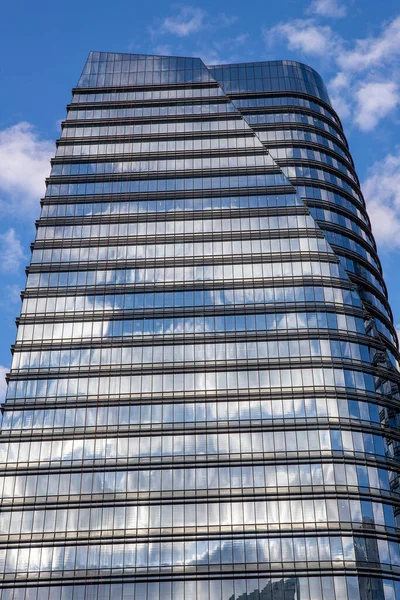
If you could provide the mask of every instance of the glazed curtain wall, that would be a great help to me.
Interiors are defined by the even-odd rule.
[[[400,562],[398,510],[399,381],[397,340],[381,268],[359,184],[343,131],[320,76],[304,64],[282,61],[207,67],[199,59],[116,54],[91,52],[68,110],[47,184],[23,300],[3,416],[0,453],[0,491],[4,503],[0,518],[1,600],[177,599],[226,600],[400,600]]]

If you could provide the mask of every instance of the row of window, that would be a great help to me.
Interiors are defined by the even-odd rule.
[[[400,600],[400,582],[387,579],[382,579],[335,575],[322,576],[318,575],[312,577],[262,578],[254,577],[247,579],[226,579],[188,580],[116,583],[108,584],[103,581],[99,585],[92,581],[82,584],[46,587],[46,586],[9,589],[4,588],[1,596],[2,600],[91,600],[95,598],[99,600],[119,599],[124,600],[204,600],[243,600],[247,598],[254,600],[322,600],[364,600],[371,589],[377,600]]]
[[[338,118],[332,110],[328,110],[320,104],[313,100],[305,98],[288,95],[286,96],[277,96],[269,96],[250,98],[252,97],[236,98],[233,100],[233,104],[240,110],[244,108],[265,107],[293,106],[305,108],[321,113],[326,117],[332,120],[333,119],[339,126],[340,124]]]
[[[202,425],[214,426],[220,422],[272,421],[278,419],[340,419],[364,421],[378,425],[384,420],[385,410],[382,406],[368,402],[324,396],[315,398],[311,397],[291,399],[255,400],[221,400],[209,402],[204,401],[179,403],[154,403],[123,405],[76,406],[72,411],[70,407],[53,408],[15,409],[3,413],[2,432],[10,431],[15,434],[20,430],[26,430],[95,427],[141,427],[148,430],[149,426],[169,428],[171,424]],[[93,352],[95,361],[103,350],[87,350],[88,354]],[[119,349],[105,349],[109,354]]]
[[[115,215],[130,215],[154,213],[163,213],[222,210],[250,210],[254,209],[304,206],[298,195],[292,194],[269,195],[265,196],[232,196],[208,198],[192,198],[170,199],[99,202],[80,202],[64,204],[60,202],[55,204],[47,203],[43,205],[41,217],[85,217]],[[343,207],[350,211],[367,225],[366,217],[353,203],[338,194],[319,188],[297,186],[302,197],[309,200],[314,200],[314,196],[318,193],[318,198],[335,204],[339,208]],[[333,210],[321,209],[312,205],[308,208],[315,218],[334,223],[353,230],[374,247],[372,240],[368,232],[358,226],[350,219]]]
[[[302,199],[306,200],[307,205],[309,205],[309,201],[321,200],[327,202],[332,203],[339,207],[344,207],[355,215],[367,225],[367,229],[370,229],[369,221],[364,210],[360,210],[358,206],[349,199],[338,193],[316,186],[312,186],[296,185],[297,192]]]
[[[36,240],[66,239],[71,238],[75,240],[79,238],[100,238],[148,236],[159,236],[226,232],[230,233],[234,232],[257,231],[295,229],[307,229],[318,230],[311,215],[303,214],[294,215],[260,216],[229,218],[200,218],[192,220],[159,220],[132,222],[125,222],[79,225],[39,226]]]
[[[374,324],[377,330],[383,334],[386,338],[390,340],[393,346],[397,347],[397,343],[393,334],[388,328],[381,320],[376,317],[374,317]]]
[[[313,179],[329,183],[340,187],[355,198],[361,202],[361,196],[357,185],[357,189],[355,189],[339,176],[332,173],[322,168],[299,166],[281,166],[282,171],[288,179],[293,180],[297,178],[306,178]]]
[[[302,525],[309,528],[329,523],[365,524],[392,528],[396,527],[393,505],[375,502],[332,498],[332,499],[281,500],[267,501],[206,502],[181,504],[153,504],[149,505],[79,508],[72,507],[59,509],[12,511],[3,510],[0,514],[0,535],[13,535],[73,532],[89,533],[121,530],[131,535],[141,534],[140,529],[211,527],[243,529],[262,529],[279,525],[283,528]]]
[[[93,246],[85,248],[73,249],[34,250],[31,262],[63,262],[85,260],[83,257],[89,252],[93,260],[114,260],[113,255],[122,260],[138,258],[156,258],[161,257],[218,255],[223,247],[223,255],[254,253],[276,253],[306,251],[317,251],[316,243],[320,252],[331,252],[324,239],[316,240],[308,234],[309,244],[306,238],[296,238],[276,240],[253,240],[201,242],[184,244],[128,246],[101,248],[95,251]],[[37,240],[78,238],[113,237],[196,234],[206,232],[249,231],[300,228],[310,228],[314,224],[308,215],[283,215],[274,217],[259,217],[224,219],[213,219],[178,221],[160,221],[132,223],[51,226],[39,227],[37,236]],[[362,246],[345,235],[326,230],[325,235],[331,243],[347,248],[365,257],[379,272],[380,268],[375,258]],[[350,225],[352,230],[366,239],[365,231],[351,220],[331,211],[311,207],[310,211],[314,217],[337,223],[343,226]],[[207,248],[216,248],[208,253]],[[67,258],[70,251],[71,259]]]
[[[17,342],[27,342],[31,340],[73,340],[103,338],[161,336],[159,337],[186,335],[220,334],[276,331],[291,331],[297,333],[298,330],[320,330],[352,332],[365,335],[366,331],[363,318],[345,314],[325,312],[313,312],[264,313],[248,314],[167,317],[132,319],[133,318],[84,321],[70,321],[51,323],[19,324]]]
[[[255,148],[263,148],[263,146],[255,135],[248,135],[244,136],[243,134],[229,137],[220,136],[211,138],[204,136],[194,138],[182,139],[157,140],[159,139],[150,140],[115,142],[109,142],[105,141],[101,143],[89,142],[78,144],[59,144],[56,151],[56,157],[73,156],[87,156],[110,155],[116,156],[120,154],[125,154],[130,155],[134,154],[192,152],[216,150]]]
[[[126,91],[74,93],[72,100],[72,104],[82,103],[101,104],[120,102],[135,102],[142,101],[149,102],[149,107],[151,107],[151,101],[158,100],[180,100],[194,98],[209,98],[215,96],[225,96],[220,87],[208,88],[209,87],[194,88],[187,87],[178,89],[149,90],[145,91]],[[327,109],[313,100],[289,95],[283,96],[277,96],[273,96],[236,98],[233,101],[234,106],[240,110],[243,108],[293,106],[306,108],[320,113],[339,124],[338,118],[333,111]]]
[[[243,114],[243,117],[253,130],[263,125],[289,123],[298,123],[312,126],[327,132],[338,139],[344,144],[347,144],[344,135],[339,131],[337,126],[335,127],[331,125],[327,122],[317,117],[303,113],[297,112],[282,112],[260,113],[248,113]]]
[[[109,65],[109,72],[82,74],[79,83],[79,88],[106,87],[128,87],[175,84],[182,84],[211,83],[213,80],[209,70],[200,62],[197,68],[176,70],[119,72],[114,72],[114,66]],[[246,75],[240,76],[240,79],[232,79],[231,75],[227,75],[227,79],[222,82],[219,80],[226,93],[230,94],[250,92],[279,92],[288,93],[299,92],[319,98],[328,103],[329,99],[326,90],[321,81],[317,85],[305,79],[302,74],[298,73],[292,77],[287,74],[277,77],[262,78],[261,74],[258,78],[248,79]],[[239,68],[238,73],[246,72]]]
[[[346,228],[352,231],[358,235],[375,250],[373,239],[369,231],[366,231],[366,227],[360,227],[353,219],[343,215],[335,210],[337,208],[329,209],[311,205],[308,207],[311,214],[315,219],[321,222],[320,227],[325,223],[333,223]]]
[[[291,78],[302,79],[324,89],[322,80],[318,73],[306,65],[293,61],[286,60],[254,62],[214,66],[207,67],[200,58],[190,57],[178,57],[132,54],[108,52],[90,52],[90,53],[82,74],[99,73],[140,72],[175,71],[191,70],[200,68],[212,74],[218,80],[227,78],[231,79],[276,78]],[[82,87],[81,81],[77,87]]]
[[[384,315],[388,318],[391,323],[393,317],[389,316],[391,314],[387,307],[387,304],[383,304],[379,298],[374,294],[368,291],[359,288],[359,295],[363,302],[368,302],[377,309]],[[373,316],[377,328],[383,332],[386,337],[393,340],[393,335],[386,325],[375,316]]]
[[[181,103],[181,104],[133,106],[129,107],[102,106],[102,108],[80,109],[69,109],[66,120],[88,120],[134,118],[159,117],[182,115],[220,114],[230,112],[237,112],[237,107],[262,107],[273,106],[269,101],[273,98],[258,98],[256,99],[237,100],[233,102],[211,102],[196,104]],[[261,115],[261,120],[252,114],[243,115],[248,123],[300,122],[311,124],[336,134],[337,129],[330,127],[323,121],[303,115],[302,119],[292,116],[296,113],[269,113]],[[303,104],[307,102],[307,107],[320,113],[332,121],[332,114],[318,104],[303,99]],[[281,98],[275,100],[285,100],[286,102],[275,103],[274,106],[294,106],[298,105],[299,98]],[[338,126],[337,120],[333,121]],[[274,114],[278,115],[275,120]]]
[[[199,67],[206,68],[216,76],[223,78],[228,75],[232,78],[243,77],[280,77],[284,76],[302,78],[306,81],[310,81],[317,85],[324,87],[322,80],[318,73],[309,66],[295,61],[287,60],[253,62],[206,67],[200,58],[121,53],[90,51],[83,73],[86,74],[100,72],[120,72],[120,68],[125,72],[193,69]]]
[[[97,73],[92,71],[91,75],[83,73],[79,82],[79,87],[83,88],[102,87],[112,87],[127,86],[132,87],[136,86],[170,84],[196,83],[212,81],[212,77],[206,68],[199,63],[197,68],[176,70],[154,71],[150,70],[146,71],[121,72],[124,64],[121,60],[108,66],[109,71]],[[118,72],[113,71],[119,68]]]
[[[274,166],[275,163],[269,154],[248,154],[240,156],[231,155],[229,156],[213,156],[194,158],[170,159],[160,159],[129,161],[97,162],[89,163],[86,162],[57,164],[52,167],[51,176],[113,174],[170,171],[204,170],[211,169],[233,169],[251,167],[263,167]]]
[[[330,462],[321,463],[316,462],[296,464],[259,465],[243,464],[239,466],[217,466],[181,468],[178,464],[172,468],[131,470],[91,470],[83,472],[40,473],[24,475],[13,474],[0,477],[0,494],[2,498],[30,499],[36,497],[45,502],[47,497],[55,501],[57,496],[69,496],[77,502],[80,495],[90,495],[115,494],[121,495],[130,494],[134,496],[139,493],[142,497],[148,494],[159,495],[163,493],[213,490],[214,494],[218,491],[224,496],[231,493],[244,490],[251,493],[255,490],[262,493],[267,489],[269,493],[287,493],[287,487],[301,487],[309,491],[309,486],[325,486],[332,492],[335,486],[351,486],[355,488],[361,487],[363,493],[368,488],[378,495],[382,492],[389,493],[392,487],[397,481],[397,473],[389,470],[360,464],[342,463],[334,463]],[[273,506],[275,501],[268,503]]]
[[[295,537],[287,537],[223,540],[206,539],[194,541],[110,544],[72,545],[12,548],[0,551],[0,572],[11,573],[51,572],[93,569],[157,569],[161,567],[214,565],[215,570],[219,571],[222,565],[241,565],[243,569],[246,564],[262,565],[278,563],[325,562],[345,562],[348,567],[356,567],[356,561],[380,563],[384,565],[400,565],[399,543],[380,539],[345,536],[323,536]]]
[[[313,262],[296,262],[294,263],[282,263],[242,265],[224,265],[185,267],[172,267],[152,269],[64,272],[56,273],[30,273],[28,277],[27,288],[103,285],[124,285],[132,283],[157,283],[163,281],[174,281],[179,282],[236,279],[243,279],[245,274],[251,277],[253,273],[255,278],[291,276],[293,277],[312,276],[339,277],[340,272],[337,264],[333,263]],[[365,269],[361,272],[358,264],[351,260],[343,257],[344,267],[369,280],[384,293],[381,285],[372,274]],[[375,319],[377,328],[393,343],[393,335],[386,326],[379,319]],[[186,326],[178,325],[181,332],[186,331]],[[296,329],[301,325],[295,324]]]
[[[325,237],[329,243],[352,251],[361,256],[366,260],[376,269],[380,272],[380,267],[377,261],[373,255],[360,244],[345,235],[332,231],[324,230]]]
[[[158,122],[145,124],[103,125],[88,125],[64,126],[61,135],[61,139],[127,136],[171,135],[178,135],[182,133],[230,131],[241,131],[250,129],[248,124],[241,118],[237,114],[237,117],[214,120],[175,121],[171,120],[162,123]]]
[[[134,437],[102,437],[98,434],[95,439],[78,437],[73,439],[33,441],[16,441],[4,442],[0,450],[0,463],[5,469],[24,468],[29,464],[41,463],[41,467],[56,466],[80,466],[84,463],[92,465],[97,462],[111,464],[120,461],[122,465],[128,460],[133,462],[154,460],[183,458],[192,460],[196,457],[225,459],[229,456],[237,459],[244,455],[250,458],[267,453],[274,455],[281,453],[294,457],[299,453],[322,453],[326,456],[331,456],[333,452],[342,452],[349,457],[355,454],[383,457],[388,456],[393,457],[393,450],[391,442],[381,435],[344,430],[321,429],[308,431],[302,430],[271,431],[263,432],[207,433],[163,436],[158,435]]]
[[[96,73],[125,72],[165,71],[174,70],[191,70],[195,68],[206,68],[199,58],[158,56],[120,53],[100,52],[90,52],[88,59],[83,70],[83,74]],[[78,87],[82,86],[79,82]]]
[[[225,92],[230,95],[239,93],[268,92],[272,92],[288,93],[299,92],[319,98],[328,103],[329,99],[326,90],[321,80],[317,85],[316,84],[304,79],[304,76],[299,74],[297,77],[290,77],[288,74],[281,77],[248,79],[244,77],[236,80],[232,79],[230,75],[222,81],[218,79]],[[211,66],[210,70],[215,70]],[[115,80],[118,81],[118,75]]]
[[[202,211],[206,212],[214,210],[240,210],[302,206],[302,202],[297,195],[293,194],[275,194],[247,196],[234,196],[203,198],[189,198],[123,201],[117,200],[110,202],[84,202],[64,204],[60,201],[53,204],[45,203],[42,208],[41,218],[74,217],[87,217],[115,215],[130,215],[154,213],[164,213]]]
[[[218,114],[230,112],[237,112],[235,106],[231,103],[229,101],[216,103],[211,102],[196,104],[149,105],[142,107],[105,107],[93,109],[69,109],[67,116],[67,120],[91,120],[106,119],[137,118],[174,116],[179,115],[198,115],[214,113]]]
[[[308,237],[253,240],[242,239],[233,241],[193,242],[166,244],[155,244],[112,246],[91,246],[76,248],[34,249],[30,263],[50,263],[136,260],[140,259],[147,260],[184,257],[226,256],[253,254],[276,254],[302,252],[332,252],[324,238],[313,238],[309,233]],[[115,236],[155,235],[196,234],[203,224],[203,233],[210,225],[210,220],[204,221],[174,221],[142,223],[91,225],[76,225],[39,228],[37,239],[56,239],[104,237],[108,230]],[[358,243],[344,235],[330,231],[325,231],[325,236],[330,243],[350,250],[360,255],[380,272],[380,267],[374,256]],[[261,217],[261,224],[259,218],[252,218],[246,223],[251,231],[257,230],[253,225],[260,226],[266,223],[274,229],[276,221],[292,225],[296,222],[310,225],[310,218],[304,215],[285,217]],[[226,220],[212,220],[213,233],[227,231]],[[232,231],[241,230],[235,224],[236,219],[232,219]],[[370,279],[366,274],[367,279],[376,284],[371,273]],[[377,288],[384,292],[379,282]],[[353,229],[358,227],[353,222]]]
[[[46,350],[27,352],[15,352],[13,357],[12,370],[27,369],[78,369],[82,367],[93,367],[117,365],[142,365],[180,363],[227,361],[232,362],[247,360],[253,361],[264,360],[311,358],[321,357],[325,358],[355,360],[370,363],[375,353],[368,346],[352,342],[321,339],[311,339],[272,341],[257,341],[199,344],[146,346],[127,346],[97,349],[80,349]]]
[[[317,72],[305,64],[289,60],[280,60],[276,61],[262,61],[232,64],[212,65],[207,67],[218,81],[228,79],[232,80],[240,78],[257,78],[261,77],[267,79],[273,77],[302,79],[307,82],[319,87],[323,90],[324,86],[322,79]]]
[[[51,379],[26,379],[9,381],[7,396],[8,400],[24,398],[28,401],[46,397],[90,396],[129,395],[136,397],[142,395],[197,393],[202,395],[206,392],[215,393],[224,393],[245,390],[254,392],[265,391],[288,390],[300,388],[342,388],[353,391],[380,393],[390,395],[393,399],[398,397],[397,385],[367,373],[347,369],[315,367],[311,368],[263,369],[247,371],[192,372],[170,373],[146,375],[59,378]]]
[[[373,270],[358,261],[343,255],[343,254],[339,248],[336,253],[340,258],[340,262],[344,269],[364,279],[369,282],[385,297],[387,297],[387,292],[383,285],[383,279],[379,278],[379,280],[372,271]]]
[[[262,142],[266,142],[267,148],[271,143],[272,147],[277,142],[287,141],[288,142],[309,142],[321,145],[335,152],[342,157],[352,164],[350,154],[344,149],[327,136],[307,129],[302,129],[301,127],[280,129],[276,128],[266,129],[255,129],[256,135]]]
[[[215,240],[215,241],[160,244],[93,246],[74,248],[34,249],[32,255],[31,264],[44,263],[96,263],[100,261],[118,261],[120,267],[121,262],[129,260],[143,260],[150,261],[158,259],[180,258],[217,256],[226,257],[260,254],[279,255],[283,253],[291,253],[330,252],[330,248],[325,239],[311,236],[303,237],[298,237],[267,239]],[[358,247],[366,258],[370,256],[364,248],[353,242],[351,249],[357,251]],[[336,239],[342,237],[348,241],[348,247],[351,241],[343,236],[332,237]]]
[[[364,301],[368,302],[375,307],[382,313],[387,316],[389,313],[387,307],[382,303],[380,299],[378,299],[375,295],[368,291],[363,290],[359,290],[360,298]],[[392,317],[390,317],[390,320],[392,320]]]
[[[312,148],[304,147],[276,147],[272,148],[268,148],[270,155],[276,160],[298,159],[322,162],[342,172],[354,181],[357,186],[358,184],[357,179],[353,171],[348,168],[341,160],[339,160],[332,155]]]
[[[125,261],[132,261],[143,260],[148,261],[170,259],[180,259],[219,257],[224,259],[264,254],[270,260],[272,255],[279,255],[291,253],[332,253],[325,239],[308,236],[300,238],[293,237],[289,238],[237,240],[232,241],[194,242],[163,244],[124,245],[118,246],[91,246],[75,248],[35,249],[32,254],[31,264],[52,263],[87,263],[88,269],[100,261],[118,261],[118,267]],[[337,233],[328,231],[326,237],[330,243],[349,249],[366,259],[379,271],[379,265],[367,250],[355,241]]]
[[[337,263],[322,261],[307,261],[262,263],[211,265],[199,265],[180,267],[166,267],[131,269],[119,269],[91,271],[73,271],[30,273],[27,280],[26,288],[39,288],[73,286],[87,286],[141,284],[151,284],[167,282],[180,283],[200,281],[250,280],[266,278],[293,278],[314,277],[340,278],[348,279]],[[354,271],[360,272],[360,268],[343,259],[345,268]],[[366,278],[366,274],[361,274]]]
[[[24,297],[21,315],[38,314],[95,312],[124,311],[150,309],[161,309],[191,307],[216,307],[240,305],[316,302],[342,304],[361,308],[361,302],[357,293],[350,289],[314,285],[305,287],[301,286],[248,288],[198,290],[163,292],[133,293],[98,295],[51,296],[34,298]]]
[[[287,178],[282,173],[264,174],[203,177],[154,179],[106,181],[81,183],[59,184],[48,184],[45,197],[85,195],[100,195],[130,193],[145,193],[158,192],[220,189],[225,188],[277,187],[290,186]]]
[[[92,92],[85,92],[82,90],[73,94],[72,103],[95,103],[118,102],[144,101],[165,100],[175,100],[195,98],[207,98],[221,96],[225,96],[221,88],[215,85],[215,87],[201,87],[193,88],[186,86],[183,88],[172,89],[138,90],[103,92],[102,91]]]

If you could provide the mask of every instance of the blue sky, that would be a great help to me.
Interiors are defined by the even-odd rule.
[[[29,264],[30,244],[35,237],[34,221],[39,215],[39,200],[44,190],[44,180],[49,172],[49,163],[71,93],[90,50],[199,56],[208,64],[288,58],[305,62],[319,71],[326,81],[334,106],[341,117],[367,201],[397,327],[400,331],[400,281],[398,265],[400,261],[400,8],[397,1],[347,0],[282,0],[275,2],[264,0],[217,2],[170,3],[164,0],[150,0],[146,2],[90,0],[68,2],[15,0],[3,4],[0,28],[0,76],[2,92],[0,102],[0,401],[4,390],[3,378],[11,362],[10,346],[15,340],[15,318],[21,309],[19,295],[25,284],[25,266]]]

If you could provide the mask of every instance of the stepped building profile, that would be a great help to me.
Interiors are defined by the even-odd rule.
[[[42,204],[13,352],[0,439],[2,509],[0,513],[0,600],[400,600],[399,505],[399,353],[387,293],[364,201],[343,130],[320,76],[309,67],[291,60],[208,66],[199,59],[91,52],[66,113]]]

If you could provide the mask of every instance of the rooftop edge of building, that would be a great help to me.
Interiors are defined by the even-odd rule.
[[[301,92],[319,98],[330,105],[330,99],[321,75],[310,66],[298,61],[284,59],[280,60],[234,63],[226,63],[215,65],[206,65],[200,57],[170,56],[146,54],[106,52],[90,51],[77,88],[98,87],[113,87],[192,83],[217,81],[226,93],[257,92],[261,91],[270,92],[280,91],[291,92]],[[122,63],[129,63],[129,67],[122,68]],[[176,72],[175,78],[170,74]]]

